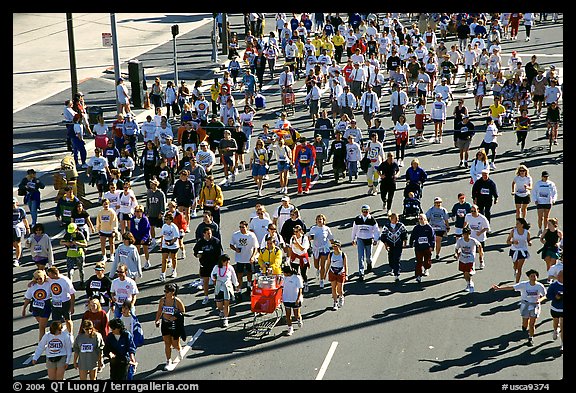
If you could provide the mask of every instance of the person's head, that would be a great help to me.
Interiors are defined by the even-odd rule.
[[[265,148],[264,147],[264,141],[260,138],[256,140],[256,148],[261,149]]]
[[[476,159],[477,159],[483,162],[487,162],[487,155],[485,150],[484,149],[480,149],[476,154]]]
[[[439,197],[435,197],[434,200],[434,206],[437,208],[441,207],[442,203],[442,199]]]
[[[470,212],[471,212],[472,216],[477,217],[479,214],[479,210],[477,205],[476,204],[472,204]]]
[[[517,167],[515,175],[516,174],[518,176],[525,177],[529,176],[529,170],[526,165],[522,164]]]
[[[131,304],[130,300],[125,300],[122,305],[121,308],[122,315],[126,317],[131,315],[132,304]]]
[[[218,267],[221,268],[228,265],[230,258],[228,254],[223,254],[219,257],[218,262]]]
[[[109,321],[109,327],[113,334],[121,334],[124,330],[125,332],[125,326],[121,318],[116,318]]]
[[[119,279],[121,280],[125,280],[128,270],[128,268],[126,264],[122,263],[117,266],[116,273]]]
[[[212,222],[212,215],[211,211],[207,210],[204,210],[203,213],[203,222],[208,224]]]
[[[459,202],[461,203],[465,203],[464,202],[466,198],[465,194],[463,193],[458,193],[457,197]]]
[[[462,229],[462,234],[464,238],[465,241],[468,241],[471,233],[471,229],[468,227],[466,227]]]
[[[135,239],[133,234],[130,232],[125,232],[122,236],[123,243],[126,245],[131,245],[135,243]]]
[[[103,310],[99,299],[95,297],[93,298],[91,298],[88,302],[88,309],[93,313],[97,313]]]
[[[54,266],[52,266],[48,268],[47,267],[46,272],[47,276],[53,279],[57,279],[59,277],[60,273],[58,267]]]
[[[37,235],[42,235],[45,233],[45,229],[43,224],[39,223],[36,223],[32,229],[32,234]]]
[[[95,273],[98,278],[102,278],[104,276],[106,265],[105,267],[105,262],[97,262],[94,267]]]
[[[481,177],[483,180],[487,180],[489,177],[489,169],[483,169],[481,172]]]
[[[419,165],[420,163],[418,158],[414,158],[411,162],[411,164],[412,168],[416,169]]]
[[[210,239],[212,236],[212,228],[210,227],[205,227],[203,231],[203,238],[206,240]]]
[[[174,297],[177,295],[178,287],[177,283],[169,283],[165,285],[164,292],[166,297]]]
[[[399,220],[398,214],[394,212],[393,212],[389,214],[389,216],[391,223],[396,224]]]
[[[286,276],[292,276],[294,273],[294,271],[291,266],[287,265],[283,265],[285,266],[282,266],[282,273]]]
[[[553,217],[554,218],[549,218],[547,222],[548,229],[551,231],[555,231],[558,227],[559,222],[558,219]]]
[[[361,208],[361,212],[363,216],[367,216],[370,212],[370,206],[368,205],[363,205]]]
[[[58,335],[62,332],[63,328],[63,323],[60,321],[53,321],[50,326],[49,330],[51,334],[56,335]]]
[[[398,119],[398,120],[400,124],[404,124],[406,122],[406,118],[404,114],[401,114]]]
[[[531,282],[535,282],[538,279],[539,275],[538,271],[537,271],[534,269],[530,269],[525,273]]]
[[[47,279],[47,275],[45,271],[40,269],[33,272],[33,280],[34,280],[36,284],[40,284],[44,283]]]
[[[322,226],[327,223],[326,222],[327,220],[325,215],[324,214],[321,214],[317,215],[315,220],[317,225],[320,226]]]
[[[70,185],[64,187],[64,191],[67,197],[70,198],[71,198],[72,194],[73,194],[73,190],[72,186],[68,186]]]
[[[524,219],[526,218],[519,217],[517,218],[516,219],[516,226],[527,230],[529,229],[531,225]]]
[[[549,172],[547,171],[543,171],[541,175],[541,179],[544,181],[547,181],[549,177]]]
[[[95,337],[96,335],[96,330],[92,321],[92,320],[87,319],[82,322],[81,327],[81,331],[85,334],[90,337]]]
[[[239,227],[240,231],[242,234],[246,234],[248,231],[248,223],[244,220],[243,220],[239,222]]]
[[[425,214],[422,213],[418,215],[418,221],[420,225],[426,225],[428,222],[427,218]]]

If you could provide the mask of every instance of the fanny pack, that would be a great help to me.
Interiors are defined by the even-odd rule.
[[[48,361],[56,363],[60,361],[64,356],[65,355],[59,355],[61,356],[47,357]]]

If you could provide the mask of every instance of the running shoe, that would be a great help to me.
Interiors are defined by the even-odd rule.
[[[291,336],[293,334],[294,330],[292,326],[289,326],[286,332],[287,337],[288,336]]]
[[[206,295],[202,301],[202,305],[206,305],[209,301],[209,297],[207,296]]]

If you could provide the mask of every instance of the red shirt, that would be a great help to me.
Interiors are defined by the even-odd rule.
[[[352,82],[352,80],[350,76],[354,68],[352,65],[348,64],[342,70],[345,80],[348,84]]]
[[[102,310],[98,312],[94,313],[88,309],[83,315],[82,321],[87,320],[91,320],[93,323],[95,328],[102,336],[104,338],[108,335],[109,331],[107,314]],[[82,324],[80,324],[79,334],[82,333]]]

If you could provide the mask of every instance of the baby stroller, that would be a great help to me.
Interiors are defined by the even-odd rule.
[[[501,126],[502,128],[507,127],[512,127],[513,125],[514,120],[515,106],[514,101],[509,99],[505,99],[502,103],[506,110],[502,115],[501,122]]]
[[[408,102],[406,106],[406,109],[410,109],[414,108],[418,101],[417,92],[417,84],[416,82],[412,82],[408,84]]]
[[[415,196],[414,192],[410,191],[403,201],[403,211],[399,219],[404,223],[408,223],[409,224],[414,223],[418,220],[418,215],[423,212],[421,206],[420,198]]]

